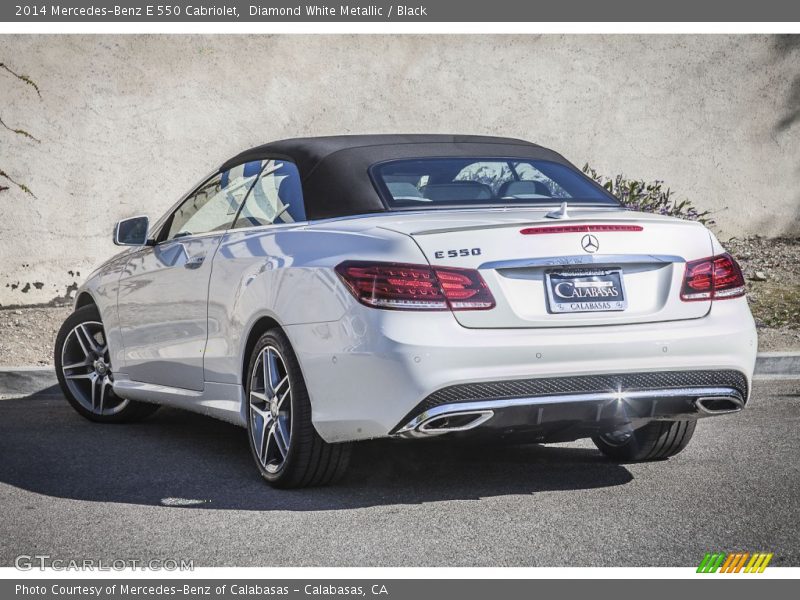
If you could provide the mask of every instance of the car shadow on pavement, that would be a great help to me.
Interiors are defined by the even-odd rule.
[[[558,490],[588,489],[622,485],[634,479],[625,467],[606,460],[594,449],[493,444],[477,441],[471,444],[442,441],[381,440],[356,444],[348,475],[335,486],[298,490],[274,490],[261,480],[250,456],[245,430],[223,422],[182,411],[164,408],[142,423],[119,425],[101,425],[88,422],[72,411],[63,398],[36,398],[0,400],[0,482],[39,494],[85,501],[175,506],[210,509],[307,511],[348,509],[393,504],[414,504],[450,500],[466,500]]]

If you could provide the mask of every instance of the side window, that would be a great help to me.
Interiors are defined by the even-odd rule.
[[[172,215],[166,239],[225,230],[230,228],[238,210],[256,179],[262,167],[262,161],[254,161],[237,166],[216,175],[207,181],[188,197]]]
[[[235,228],[253,227],[281,223],[292,223],[306,220],[300,177],[296,164],[283,160],[266,160],[261,174],[248,197],[236,222]]]

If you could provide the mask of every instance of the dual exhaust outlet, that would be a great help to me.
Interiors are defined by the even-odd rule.
[[[395,432],[397,436],[414,438],[435,436],[450,433],[467,431],[479,427],[495,416],[495,412],[506,408],[526,406],[539,409],[541,418],[541,409],[549,404],[580,402],[594,402],[598,404],[598,419],[602,405],[619,399],[619,395],[599,394],[584,394],[517,399],[484,401],[437,406],[419,415]],[[699,394],[681,394],[685,397],[695,395],[688,410],[675,413],[674,417],[698,418],[736,413],[744,408],[744,401],[736,391],[722,388],[712,390],[691,390]],[[655,403],[661,398],[678,396],[678,390],[665,390],[654,392],[638,392],[626,393],[624,397],[651,399],[655,411]],[[704,391],[708,391],[709,395],[700,395]]]
[[[739,396],[712,396],[710,397],[702,397],[698,398],[694,401],[694,405],[699,413],[709,416],[713,416],[740,412],[744,407],[744,402]]]
[[[478,427],[490,419],[494,416],[494,410],[478,410],[470,412],[457,412],[434,416],[423,421],[413,429],[414,433],[413,437],[422,436],[432,436],[461,431],[466,431]]]

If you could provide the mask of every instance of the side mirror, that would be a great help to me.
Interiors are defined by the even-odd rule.
[[[120,246],[144,246],[148,244],[149,221],[148,216],[138,216],[119,221],[116,225],[114,231],[114,244]]]

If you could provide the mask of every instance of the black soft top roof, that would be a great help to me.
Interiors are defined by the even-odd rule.
[[[575,168],[569,162],[556,152],[523,140],[497,137],[468,135],[411,134],[407,135],[354,135],[285,139],[252,148],[226,161],[221,167],[220,172],[245,162],[272,158],[290,160],[297,165],[301,177],[307,219],[317,219],[387,211],[369,176],[369,167],[380,162],[399,159],[433,157],[497,157],[541,159],[557,162]]]

